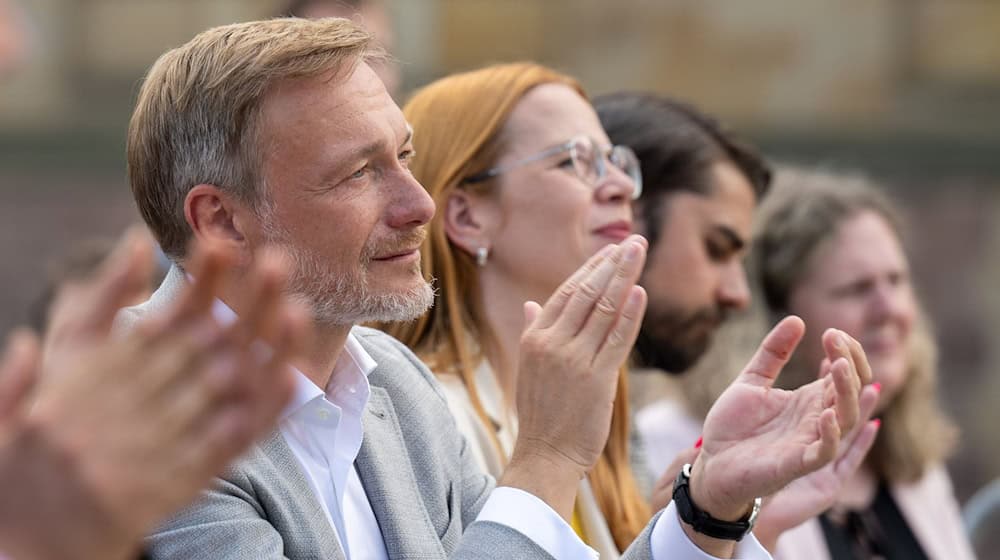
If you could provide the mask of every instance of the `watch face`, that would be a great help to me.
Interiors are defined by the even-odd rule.
[[[747,530],[748,534],[752,530],[754,526],[762,505],[762,498],[760,497],[755,498],[751,512],[746,522],[748,525]]]

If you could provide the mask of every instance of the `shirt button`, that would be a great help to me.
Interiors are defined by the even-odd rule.
[[[330,411],[325,409],[318,409],[316,413],[318,418],[322,420],[326,420],[328,419],[330,415]]]

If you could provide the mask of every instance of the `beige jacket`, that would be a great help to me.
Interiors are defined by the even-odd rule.
[[[499,477],[516,441],[517,422],[513,412],[505,402],[500,388],[488,363],[484,360],[476,372],[477,391],[486,413],[498,428],[496,433],[502,447],[503,455],[498,451],[490,435],[491,427],[484,426],[472,405],[468,392],[460,377],[452,374],[437,374],[438,379],[445,395],[447,404],[456,422],[459,432],[463,434],[471,447],[471,454],[483,469],[494,477]],[[618,560],[620,553],[588,482],[585,478],[581,483],[577,501],[581,524],[587,536],[588,545],[599,553],[602,560]]]
[[[915,537],[929,558],[933,560],[974,560],[975,556],[963,527],[957,502],[954,496],[950,479],[942,464],[931,469],[917,483],[893,485],[890,490],[893,498]],[[805,558],[811,560],[831,560],[819,521],[813,519],[796,528],[786,532],[779,538],[774,559],[779,560],[795,560]]]
[[[972,560],[976,557],[963,527],[958,504],[954,496],[950,479],[943,465],[937,465],[930,469],[924,477],[916,483],[891,486],[892,496],[915,537],[931,560]],[[652,474],[661,472],[681,449],[691,446],[701,432],[701,422],[689,413],[681,402],[669,396],[646,406],[636,414],[636,423],[646,448],[646,457]],[[813,519],[785,533],[778,539],[775,560],[831,560],[819,521]]]

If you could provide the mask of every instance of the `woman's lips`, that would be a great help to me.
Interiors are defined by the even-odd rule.
[[[631,235],[632,231],[631,223],[624,221],[618,221],[603,226],[594,230],[593,233],[600,236],[619,242]]]

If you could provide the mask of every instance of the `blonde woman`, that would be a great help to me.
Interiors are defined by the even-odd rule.
[[[845,484],[833,509],[779,538],[776,556],[817,560],[863,558],[923,558],[972,559],[973,554],[961,526],[957,506],[943,462],[955,441],[955,430],[939,408],[936,398],[936,346],[910,280],[909,264],[902,245],[900,222],[892,205],[867,179],[857,176],[788,169],[779,172],[775,186],[760,208],[750,260],[751,276],[760,289],[758,300],[765,305],[772,320],[792,312],[805,320],[808,332],[778,384],[791,388],[813,380],[816,369],[809,364],[822,352],[817,334],[829,327],[839,328],[858,339],[864,347],[881,390],[876,412],[883,425],[864,464]]]

